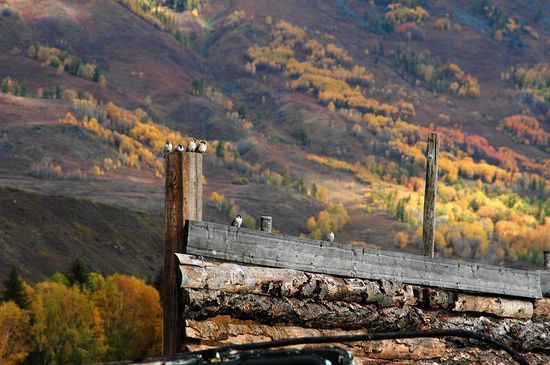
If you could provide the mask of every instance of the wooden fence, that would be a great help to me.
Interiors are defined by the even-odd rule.
[[[202,175],[203,155],[198,153],[171,153],[166,158],[166,213],[163,300],[163,356],[173,355],[183,350],[184,338],[183,298],[178,280],[179,270],[175,253],[186,253],[244,264],[290,269],[348,277],[379,280],[386,279],[405,283],[472,292],[528,298],[539,298],[543,295],[550,295],[550,253],[545,253],[547,271],[526,271],[445,259],[433,258],[434,246],[435,209],[437,174],[438,139],[436,134],[431,134],[428,145],[423,240],[423,256],[376,250],[343,244],[327,242],[271,233],[272,222],[271,217],[261,217],[261,231],[239,228],[202,221]]]

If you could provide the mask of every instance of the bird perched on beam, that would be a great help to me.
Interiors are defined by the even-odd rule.
[[[166,141],[166,143],[164,147],[164,157],[165,157],[170,153],[171,153],[173,149],[173,145],[172,145],[171,141]]]
[[[207,146],[205,141],[201,141],[199,145],[196,150],[196,152],[201,153],[205,153],[207,149]]]
[[[328,234],[327,239],[329,242],[333,242],[335,237],[334,233],[332,231]]]
[[[183,152],[184,150],[183,145],[179,144],[176,149],[177,152]]]
[[[196,141],[197,140],[193,139],[188,143],[186,150],[188,152],[195,152],[196,147]]]
[[[233,221],[232,220],[231,226],[236,227],[240,227],[242,223],[242,217],[241,215],[237,215]]]

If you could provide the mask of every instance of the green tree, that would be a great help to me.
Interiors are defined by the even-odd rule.
[[[68,280],[70,285],[74,285],[76,284],[81,287],[87,283],[89,278],[89,271],[81,261],[79,258],[76,258],[71,265],[68,272],[65,275]]]
[[[63,95],[63,91],[61,87],[58,85],[57,84],[55,91],[55,95],[57,100],[62,99]]]
[[[246,118],[246,109],[244,105],[241,105],[237,110],[237,112],[239,116],[240,119],[242,120]]]
[[[200,79],[195,79],[193,82],[192,86],[193,88],[193,94],[202,96],[203,94],[203,81]]]
[[[216,156],[219,158],[223,159],[225,155],[225,144],[224,142],[220,140],[216,148]]]
[[[23,287],[23,282],[17,272],[16,268],[12,267],[10,271],[9,275],[6,281],[4,281],[4,285],[5,289],[1,297],[2,301],[12,301],[16,303],[20,308],[25,309],[28,305],[29,301]]]
[[[8,77],[5,77],[2,81],[1,89],[3,93],[9,93],[10,91],[10,80],[12,80]]]

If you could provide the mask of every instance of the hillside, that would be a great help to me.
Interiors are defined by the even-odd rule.
[[[85,253],[94,269],[108,271],[112,268],[145,277],[152,272],[135,272],[102,252],[101,245],[128,239],[143,251],[122,253],[120,258],[155,262],[162,249],[163,175],[162,146],[166,137],[181,143],[191,137],[208,140],[210,148],[205,159],[205,219],[226,224],[237,211],[246,214],[250,227],[261,214],[273,214],[275,228],[285,233],[321,238],[334,229],[337,241],[416,253],[421,222],[426,133],[436,129],[442,137],[437,237],[437,255],[511,266],[532,267],[542,264],[542,251],[550,249],[549,204],[550,68],[550,4],[542,0],[522,2],[501,0],[419,1],[298,1],[162,1],[138,0],[60,1],[3,0],[0,4],[0,181],[2,201],[11,201],[14,194],[22,194],[29,203],[37,199],[52,220],[47,224],[31,214],[32,209],[5,213],[2,224],[17,227],[20,233],[9,233],[2,259],[18,266],[23,264],[25,242],[31,240],[20,222],[25,219],[40,235],[57,225],[69,225],[61,247],[73,256]],[[40,243],[39,274],[24,272],[26,278],[36,280],[63,266],[53,233]],[[65,204],[93,212],[86,226],[101,237],[99,241],[78,234],[70,224],[83,224]],[[145,221],[142,232],[124,229],[130,220]],[[120,216],[120,221],[106,219],[107,213]]]

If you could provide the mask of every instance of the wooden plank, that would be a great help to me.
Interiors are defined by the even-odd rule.
[[[163,356],[173,355],[181,351],[184,337],[182,322],[183,314],[183,309],[178,287],[177,264],[174,258],[174,252],[183,252],[183,208],[182,204],[183,200],[182,163],[182,155],[179,153],[172,153],[167,156],[165,168],[166,177],[165,186],[165,215],[166,219],[165,228],[165,242],[163,284],[163,343],[162,352]]]
[[[539,271],[540,279],[540,283],[543,297],[550,297],[550,271],[546,270],[547,271]]]
[[[310,240],[297,237],[233,227],[207,222],[190,221],[188,226],[187,241],[187,253],[224,260],[256,265],[300,270],[310,272],[365,279],[386,279],[406,283],[466,291],[532,298],[541,298],[541,291],[539,274],[532,271],[503,268],[495,266],[433,258],[396,252],[382,251],[323,241]]]
[[[439,141],[437,133],[431,133],[428,138],[427,151],[426,181],[425,188],[425,194],[423,218],[423,256],[434,257],[434,245],[435,223],[435,207],[437,190],[438,170],[438,159]]]

